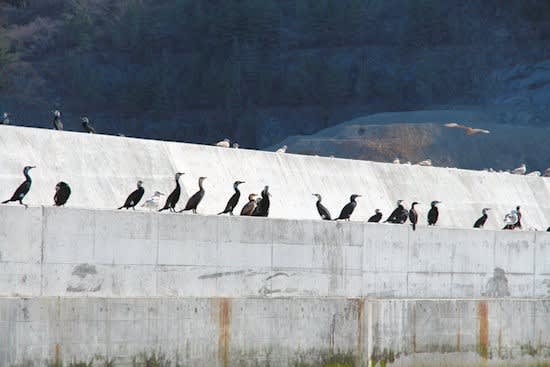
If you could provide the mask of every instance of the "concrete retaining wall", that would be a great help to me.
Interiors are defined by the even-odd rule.
[[[413,231],[407,226],[350,222],[337,222],[151,213],[55,208],[29,208],[0,206],[0,295],[129,297],[136,296],[235,297],[265,296],[424,297],[450,298],[457,297],[550,297],[550,233],[527,231],[522,232],[436,228],[423,227]]]
[[[133,190],[138,179],[143,179],[147,197],[156,189],[169,194],[173,188],[175,171],[186,172],[181,181],[184,187],[180,206],[184,204],[189,195],[197,191],[197,177],[207,176],[205,197],[199,208],[199,212],[213,214],[221,211],[232,193],[232,183],[236,180],[247,181],[242,186],[243,196],[239,204],[239,212],[249,193],[258,193],[266,185],[270,185],[272,196],[271,216],[292,219],[318,219],[312,193],[320,193],[333,216],[337,215],[352,193],[364,194],[353,216],[353,220],[366,220],[379,207],[386,217],[394,207],[397,199],[421,202],[417,208],[424,226],[431,200],[442,200],[440,224],[446,227],[471,228],[484,206],[493,208],[486,228],[502,228],[502,217],[517,205],[521,205],[524,213],[524,227],[545,230],[550,224],[550,178],[531,177],[443,168],[411,166],[245,150],[226,149],[209,146],[156,141],[8,126],[0,126],[0,198],[8,198],[23,179],[21,171],[24,165],[37,165],[32,172],[33,186],[26,201],[35,206],[53,204],[54,186],[60,180],[68,182],[74,191],[67,206],[100,209],[111,209],[122,205],[127,195]]]
[[[84,362],[109,360],[116,366],[133,366],[132,361],[142,362],[145,355],[150,357],[153,353],[171,362],[170,366],[321,366],[330,361],[339,366],[366,366],[370,360],[373,366],[381,361],[402,366],[476,366],[488,363],[509,366],[550,361],[550,300],[377,300],[320,298],[242,299],[212,298],[62,298],[0,298],[0,365],[8,367],[23,366],[45,366],[47,362]]]

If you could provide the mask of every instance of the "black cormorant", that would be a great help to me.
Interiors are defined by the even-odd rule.
[[[252,216],[254,216],[267,217],[269,213],[270,202],[270,198],[269,198],[271,195],[268,190],[269,190],[269,186],[266,185],[262,191],[261,194],[261,198],[257,204],[257,205],[252,214]]]
[[[516,213],[518,218],[516,223],[514,224],[514,228],[517,228],[522,229],[522,225],[521,222],[522,218],[522,214],[520,210],[520,206],[517,206],[516,209]]]
[[[23,199],[29,191],[31,187],[32,181],[31,177],[29,175],[29,171],[36,166],[25,166],[23,172],[26,179],[17,189],[14,193],[11,198],[7,200],[2,202],[2,205],[12,201],[19,201],[19,203],[27,208],[28,206],[22,202]]]
[[[398,200],[396,209],[392,212],[385,222],[387,222],[395,224],[402,224],[406,222],[408,218],[408,211],[402,206],[403,200]]]
[[[54,202],[54,206],[64,206],[68,200],[71,194],[71,190],[68,184],[64,182],[59,182],[58,184],[57,182],[55,189]]]
[[[139,203],[143,196],[145,191],[143,187],[142,186],[143,182],[141,180],[137,181],[137,189],[130,194],[127,198],[125,202],[122,206],[118,208],[119,210],[123,208],[127,209],[131,208],[135,211],[135,206]]]
[[[55,130],[63,130],[63,124],[60,118],[60,111],[56,110],[54,112],[54,116],[53,125]]]
[[[179,211],[180,213],[184,211],[191,210],[195,215],[197,212],[197,208],[199,204],[203,198],[205,193],[205,191],[203,187],[203,181],[207,178],[205,177],[199,177],[198,182],[199,187],[199,191],[198,191],[189,198],[184,209],[183,209]]]
[[[179,200],[181,191],[181,187],[179,183],[179,178],[185,173],[181,173],[179,172],[175,174],[176,187],[172,192],[167,198],[164,207],[158,210],[160,212],[164,210],[168,209],[172,212],[176,211],[175,210],[174,208]]]
[[[5,113],[4,111],[2,119],[0,124],[7,125],[9,125],[10,124],[9,115],[6,111]]]
[[[361,195],[354,194],[350,196],[350,202],[345,205],[341,211],[341,212],[338,218],[334,219],[335,220],[350,220],[350,217],[354,210],[357,204],[356,199],[357,197],[361,197]]]
[[[473,226],[475,228],[483,228],[488,218],[487,211],[491,210],[489,209],[491,208],[483,208],[482,211],[482,216],[478,219],[476,221]]]
[[[416,225],[418,221],[418,214],[415,208],[415,205],[420,204],[417,202],[413,202],[409,211],[409,219],[412,224],[412,229],[414,230],[416,229]]]
[[[233,216],[233,211],[234,209],[237,205],[241,194],[238,188],[238,184],[239,185],[246,182],[243,181],[235,181],[233,185],[233,188],[235,192],[230,198],[227,203],[225,208],[222,212],[218,213],[218,215],[228,213]]]
[[[431,208],[428,213],[427,217],[428,223],[428,225],[434,225],[437,223],[439,215],[437,204],[442,203],[439,201],[432,201],[431,204]]]
[[[255,194],[250,194],[248,197],[248,201],[243,207],[240,214],[242,216],[251,216],[256,208],[256,199],[257,195]]]
[[[381,209],[375,209],[375,214],[368,219],[368,222],[377,223],[381,220],[383,215],[380,210]]]
[[[550,227],[548,227],[546,231],[549,232],[550,232]]]
[[[331,216],[327,208],[321,204],[321,202],[322,198],[320,194],[313,194],[313,196],[316,196],[318,200],[317,199],[316,206],[319,213],[319,214],[323,220],[331,220]]]
[[[81,118],[82,125],[84,129],[87,133],[95,134],[96,132],[96,131],[92,125],[90,123],[88,117],[85,116]]]

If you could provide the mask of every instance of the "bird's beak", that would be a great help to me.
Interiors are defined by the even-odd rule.
[[[36,168],[36,166],[30,166],[30,169]]]

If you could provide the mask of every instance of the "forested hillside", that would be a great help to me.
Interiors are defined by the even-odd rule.
[[[78,129],[78,117],[87,113],[100,131],[197,142],[210,142],[227,136],[249,147],[267,146],[292,134],[307,134],[367,112],[416,109],[437,105],[483,105],[493,103],[501,88],[494,71],[543,60],[550,54],[550,2],[534,0],[511,1],[363,0],[0,0],[0,109],[11,111],[13,120],[30,125],[49,126],[51,109],[60,109],[69,126]]]

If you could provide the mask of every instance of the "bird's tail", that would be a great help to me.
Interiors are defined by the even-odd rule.
[[[218,215],[224,214],[227,212],[225,210],[217,214]]]
[[[166,205],[165,207],[162,208],[157,211],[160,212],[167,209]]]
[[[416,225],[414,222],[412,225],[413,231],[417,230],[416,229]]]
[[[124,205],[120,207],[116,210],[119,210],[125,207],[124,206]]]
[[[5,204],[9,202],[10,200],[9,199],[7,200],[2,202],[2,204]]]

